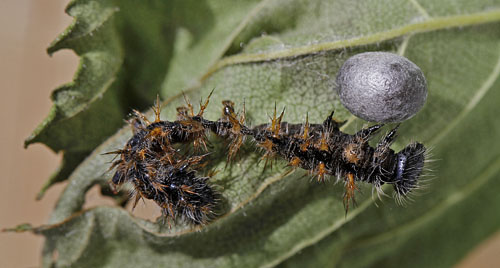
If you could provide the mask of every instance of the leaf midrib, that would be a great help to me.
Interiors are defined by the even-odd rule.
[[[248,54],[231,56],[220,60],[199,80],[201,82],[218,70],[229,65],[270,60],[286,57],[290,57],[315,53],[322,51],[332,50],[375,43],[402,36],[409,34],[438,30],[446,28],[473,25],[496,21],[500,20],[500,9],[487,12],[477,13],[461,16],[454,16],[439,18],[433,18],[422,22],[411,24],[398,28],[392,30],[358,38],[333,42],[316,45],[305,46],[281,51],[262,54]],[[366,205],[366,207],[372,202],[365,202],[359,207],[361,212]],[[353,211],[348,218],[350,219],[359,213],[358,211]]]
[[[201,81],[205,80],[218,70],[230,65],[246,63],[266,61],[293,57],[346,48],[378,43],[406,35],[434,31],[444,29],[468,26],[498,21],[500,20],[500,9],[495,9],[490,11],[474,13],[466,15],[461,15],[441,17],[431,17],[419,22],[407,24],[403,26],[386,31],[354,38],[316,44],[311,44],[282,50],[263,53],[239,54],[223,58],[207,71],[207,73],[202,77]]]
[[[225,217],[234,213],[245,204],[256,198],[270,185],[284,178],[286,176],[276,175],[276,174],[272,176],[265,179],[263,184],[259,187],[259,191],[253,195],[249,198],[243,201],[239,204],[233,209],[223,216]],[[500,58],[499,60],[499,64],[497,64],[489,78],[486,81],[478,92],[480,93],[480,97],[484,96],[486,92],[491,86],[490,80],[492,75],[498,76],[500,70],[496,70],[500,68]],[[408,35],[403,42],[398,52],[400,54],[404,54],[408,42],[411,36]],[[352,211],[352,215],[360,213],[361,212],[356,210],[359,210],[363,211],[367,206],[373,202],[371,200],[367,200],[366,205],[364,204]],[[197,231],[196,227],[195,229],[181,231],[181,233],[169,234],[165,236],[174,236],[189,233],[193,231]],[[177,95],[170,98],[161,104],[164,106],[177,98],[181,96],[181,94],[177,94]],[[454,121],[453,125],[456,125],[458,121],[459,121],[465,116],[463,111]],[[347,124],[344,125],[344,129],[348,125],[355,119],[352,115],[348,120]],[[470,100],[477,105],[478,101],[477,94]],[[307,247],[308,243],[301,243],[295,247],[300,247],[302,248]],[[328,234],[336,230],[338,228],[328,228],[328,231],[324,231]],[[348,222],[352,217],[346,218],[338,222],[344,223]],[[470,112],[473,108],[470,103],[465,107],[468,107],[467,112]],[[500,19],[500,10],[493,12],[493,13],[498,15]],[[323,236],[320,235],[315,237],[320,240]],[[484,88],[484,85],[489,85],[489,87]],[[200,88],[198,87],[191,89],[194,90]],[[166,234],[155,234],[164,236]],[[436,142],[435,138],[432,143]],[[449,130],[443,132],[447,133]],[[464,17],[462,16],[455,16],[458,17]],[[441,138],[441,135],[437,136]],[[290,251],[289,253],[284,255],[289,255]],[[342,224],[338,225],[341,226]]]

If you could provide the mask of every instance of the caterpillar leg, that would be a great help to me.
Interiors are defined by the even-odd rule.
[[[384,149],[387,148],[393,143],[397,136],[397,131],[399,127],[399,124],[388,133],[384,136],[378,144],[376,150]]]
[[[397,131],[400,125],[398,125],[394,128],[381,139],[377,145],[373,154],[372,166],[374,167],[372,173],[378,169],[377,173],[378,172],[382,174],[388,174],[387,167],[384,168],[387,170],[384,170],[382,163],[384,163],[393,152],[390,147],[394,141],[397,136]]]
[[[359,131],[355,134],[355,137],[360,139],[364,141],[367,141],[371,139],[372,136],[376,134],[383,125],[384,124],[376,124],[378,125],[371,126],[363,129]]]

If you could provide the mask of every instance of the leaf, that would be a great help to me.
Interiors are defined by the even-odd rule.
[[[110,178],[108,170],[111,157],[102,153],[121,148],[131,135],[129,127],[121,129],[94,150],[74,171],[47,225],[33,230],[47,237],[44,252],[44,266],[79,267],[155,267],[168,265],[173,267],[340,266],[450,266],[457,262],[465,253],[500,226],[499,207],[500,146],[496,139],[500,132],[500,123],[497,119],[500,79],[500,3],[493,1],[369,1],[361,3],[353,1],[243,1],[213,1],[147,1],[138,6],[129,1],[112,2],[74,1],[69,8],[79,22],[60,46],[95,53],[115,44],[121,54],[118,65],[106,68],[107,78],[96,84],[93,75],[104,76],[92,66],[89,75],[69,91],[78,98],[55,101],[65,117],[41,130],[37,140],[64,150],[92,150],[85,139],[96,140],[114,127],[93,128],[95,135],[83,136],[68,131],[69,126],[103,124],[102,113],[92,101],[101,91],[111,96],[115,104],[102,106],[108,109],[123,109],[133,101],[126,93],[131,92],[134,97],[150,98],[156,86],[166,98],[162,118],[174,118],[175,108],[183,102],[179,94],[183,88],[192,100],[199,100],[215,88],[206,118],[219,118],[221,100],[232,99],[241,110],[243,101],[253,125],[265,123],[275,104],[287,107],[286,121],[302,123],[307,112],[311,122],[321,122],[333,108],[338,119],[348,121],[345,131],[352,133],[366,123],[352,117],[341,105],[335,93],[334,79],[340,65],[351,55],[364,51],[385,50],[404,55],[421,67],[428,80],[429,90],[428,102],[419,114],[402,125],[400,136],[394,148],[399,149],[413,139],[435,148],[434,178],[425,191],[406,207],[397,206],[390,198],[379,202],[371,198],[369,185],[364,185],[356,207],[345,217],[341,200],[343,188],[339,185],[310,183],[301,170],[287,175],[283,162],[276,163],[270,171],[256,165],[258,157],[250,143],[235,165],[225,169],[225,145],[214,137],[215,151],[210,163],[221,171],[211,181],[221,187],[223,208],[221,217],[202,229],[180,226],[169,229],[162,225],[137,218],[120,207],[100,207],[82,211],[86,191],[96,184],[104,185]],[[100,40],[79,41],[83,37],[109,28]],[[109,64],[108,58],[95,56],[95,65]],[[87,121],[79,121],[87,114]]]
[[[48,116],[25,142],[25,146],[38,142],[44,143],[56,152],[63,150],[67,160],[57,173],[46,184],[39,195],[40,199],[46,189],[55,183],[66,179],[70,174],[67,170],[72,170],[98,145],[123,125],[123,120],[132,108],[141,110],[151,105],[152,100],[159,91],[165,96],[169,96],[192,85],[193,77],[199,77],[212,64],[221,57],[241,27],[241,21],[247,9],[255,5],[257,1],[247,1],[237,6],[231,5],[221,5],[209,6],[203,2],[193,0],[185,1],[152,1],[147,4],[137,5],[135,1],[111,1],[75,0],[68,5],[66,12],[75,18],[71,26],[53,42],[47,51],[51,54],[58,50],[68,48],[80,56],[80,63],[74,81],[55,90],[52,95],[54,104]]]

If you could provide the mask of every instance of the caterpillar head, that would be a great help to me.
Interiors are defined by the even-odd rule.
[[[398,197],[403,197],[407,195],[414,189],[418,187],[418,181],[423,169],[425,160],[425,155],[426,149],[423,144],[419,143],[412,143],[396,154],[396,164],[394,176],[394,188],[396,193]]]

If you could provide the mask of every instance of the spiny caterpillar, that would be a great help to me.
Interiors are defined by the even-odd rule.
[[[198,169],[204,165],[203,160],[206,155],[186,156],[181,154],[179,150],[172,146],[177,143],[192,143],[197,149],[202,145],[206,151],[206,127],[197,119],[201,119],[208,102],[201,108],[199,113],[195,117],[192,106],[178,108],[178,120],[172,122],[160,120],[160,103],[158,97],[155,109],[155,121],[151,122],[141,113],[134,110],[134,117],[128,121],[132,128],[134,135],[127,143],[124,149],[108,153],[121,155],[120,159],[113,162],[111,169],[116,167],[116,171],[110,183],[114,190],[125,182],[131,182],[135,189],[134,193],[135,197],[133,208],[141,198],[151,199],[159,205],[165,218],[176,220],[179,216],[187,222],[194,224],[206,224],[213,216],[218,193],[207,183],[210,176],[198,177],[196,173]]]
[[[379,124],[363,129],[352,135],[344,133],[338,128],[344,123],[333,120],[333,111],[322,124],[310,124],[307,118],[305,124],[294,124],[282,122],[284,111],[278,116],[275,110],[270,124],[259,125],[252,128],[245,125],[245,110],[240,117],[235,111],[234,102],[224,100],[222,117],[215,122],[202,118],[209,101],[211,92],[204,104],[200,102],[200,111],[195,115],[192,106],[186,98],[186,106],[177,108],[177,120],[173,122],[160,120],[159,98],[154,108],[155,122],[150,122],[139,111],[134,111],[134,117],[129,121],[134,133],[124,149],[109,153],[120,154],[121,158],[113,162],[111,169],[117,167],[111,182],[113,189],[125,182],[131,182],[135,190],[135,204],[142,198],[154,200],[162,209],[162,213],[168,220],[181,218],[191,224],[206,224],[214,215],[218,193],[208,184],[209,176],[200,177],[196,174],[203,165],[206,154],[199,154],[195,152],[203,151],[207,152],[207,134],[211,132],[220,137],[229,141],[228,162],[232,160],[247,137],[251,137],[257,146],[263,150],[266,161],[277,156],[286,160],[292,168],[301,168],[306,170],[320,181],[324,181],[327,176],[336,176],[338,181],[343,180],[345,185],[343,201],[347,213],[350,202],[355,203],[356,182],[366,182],[372,184],[378,193],[382,193],[381,186],[385,184],[393,184],[395,199],[400,202],[416,187],[424,166],[426,148],[420,143],[412,143],[399,152],[394,152],[390,147],[396,137],[397,126],[385,135],[374,148],[367,143],[384,126]],[[189,154],[181,154],[174,144],[186,144],[194,146]]]

